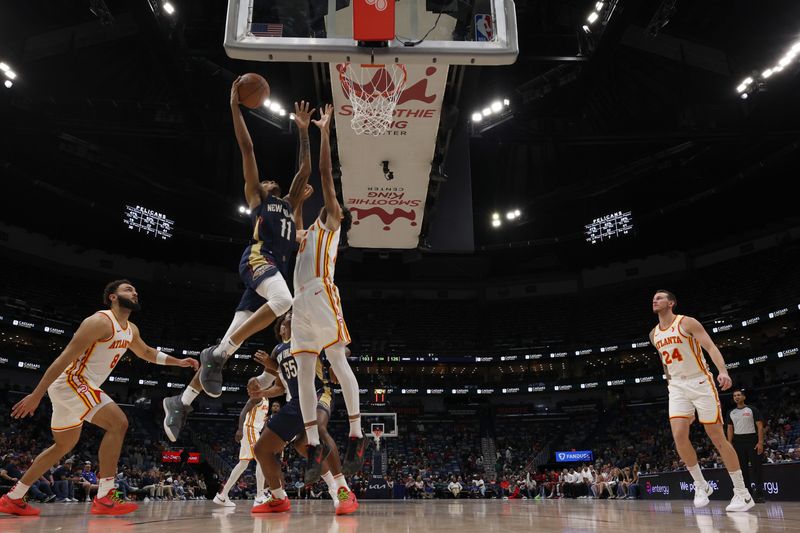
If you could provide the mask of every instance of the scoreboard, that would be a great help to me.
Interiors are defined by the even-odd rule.
[[[128,229],[134,231],[148,235],[158,239],[167,240],[173,236],[174,221],[170,219],[165,215],[156,211],[139,206],[126,205],[123,220]]]
[[[633,220],[631,211],[617,211],[617,212],[593,219],[591,223],[585,225],[585,229],[586,243],[594,244],[629,234],[633,231]]]

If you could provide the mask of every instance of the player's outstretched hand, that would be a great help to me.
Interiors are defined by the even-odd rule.
[[[322,131],[327,132],[330,128],[330,124],[332,120],[333,112],[333,106],[329,104],[325,104],[324,112],[321,112],[321,116],[319,120],[313,120],[312,122]]]
[[[304,202],[313,195],[314,191],[314,187],[310,184],[306,184],[302,192],[300,200],[302,202]]]
[[[257,350],[254,356],[254,360],[264,366],[265,370],[270,374],[277,375],[278,370],[277,363],[271,359],[268,353],[262,350]]]
[[[234,81],[231,87],[230,99],[230,103],[231,107],[238,107],[240,103],[239,100],[239,96],[238,89],[241,77],[237,77]]]
[[[302,101],[298,104],[296,101],[294,104],[295,110],[294,114],[295,116],[294,120],[299,129],[307,129],[309,126],[311,118],[316,109],[310,107],[310,103]]]
[[[717,377],[717,379],[720,389],[724,391],[729,389],[732,385],[732,381],[728,373],[720,373]]]
[[[33,394],[29,394],[12,407],[12,418],[18,419],[33,415],[41,400],[41,397]]]
[[[199,363],[196,359],[190,358],[184,358],[178,360],[178,366],[183,367],[190,367],[196,371],[199,369]]]

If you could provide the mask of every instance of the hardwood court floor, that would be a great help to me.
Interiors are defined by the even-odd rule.
[[[712,502],[707,508],[695,510],[690,502],[560,500],[532,501],[465,500],[405,501],[364,501],[356,515],[334,517],[331,501],[294,502],[291,514],[273,515],[250,515],[251,502],[239,502],[236,509],[221,508],[208,501],[166,502],[143,503],[138,511],[124,517],[103,517],[88,514],[89,505],[83,503],[43,505],[41,517],[23,518],[0,514],[0,532],[55,532],[124,533],[166,531],[173,533],[217,531],[223,533],[281,533],[288,532],[319,533],[414,533],[420,531],[450,533],[504,533],[524,531],[549,532],[595,531],[600,532],[647,532],[756,533],[800,531],[800,502],[759,504],[748,513],[725,514],[723,502]]]

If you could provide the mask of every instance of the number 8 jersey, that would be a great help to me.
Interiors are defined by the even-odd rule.
[[[659,352],[665,371],[668,380],[677,377],[688,377],[700,374],[709,374],[709,368],[705,360],[699,341],[684,332],[680,325],[685,316],[677,315],[670,326],[662,330],[658,324],[653,331],[653,342]]]

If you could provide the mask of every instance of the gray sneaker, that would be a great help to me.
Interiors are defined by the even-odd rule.
[[[193,410],[191,406],[184,405],[180,395],[164,398],[162,403],[165,413],[163,425],[166,434],[171,442],[176,442],[181,429],[185,425],[187,417]]]
[[[220,396],[222,391],[222,369],[225,359],[223,356],[216,356],[212,353],[216,348],[216,346],[205,348],[200,354],[200,382],[203,389],[208,396],[215,398]]]

